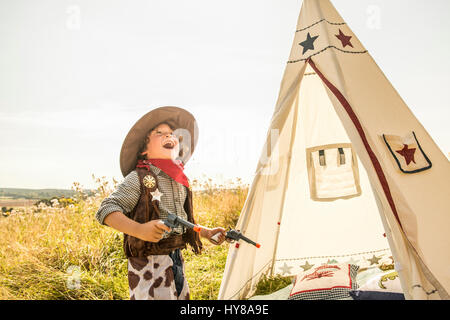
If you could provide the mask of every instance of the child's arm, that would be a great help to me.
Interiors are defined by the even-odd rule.
[[[140,197],[140,182],[136,171],[133,171],[127,175],[124,180],[111,195],[103,200],[96,214],[96,218],[101,224],[109,226],[119,231],[146,241],[156,242],[162,239],[163,230],[170,231],[170,228],[164,225],[161,220],[156,220],[141,224],[128,217],[124,212],[131,212],[138,202]]]
[[[171,229],[164,224],[161,220],[153,220],[149,222],[142,224],[135,221],[129,218],[119,211],[115,211],[107,215],[104,220],[105,224],[119,231],[137,238],[141,239],[145,241],[156,242],[160,241],[162,239],[164,231],[170,231]]]
[[[101,225],[105,225],[105,220],[107,216],[114,212],[118,211],[122,213],[126,216],[134,209],[138,202],[141,194],[139,178],[136,171],[131,171],[125,178],[123,182],[118,185],[115,191],[111,193],[108,197],[103,200],[95,216]]]

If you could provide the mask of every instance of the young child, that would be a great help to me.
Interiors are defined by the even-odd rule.
[[[192,155],[198,138],[198,131],[195,119],[190,113],[183,109],[175,107],[162,107],[153,110],[142,117],[131,129],[123,143],[120,156],[121,171],[125,179],[109,197],[104,199],[95,215],[99,222],[124,233],[124,250],[128,260],[128,275],[130,299],[145,300],[189,299],[189,287],[184,275],[184,262],[181,251],[188,244],[197,255],[202,251],[202,244],[198,233],[183,227],[171,229],[161,221],[167,218],[168,212],[173,213],[195,224],[193,215],[192,194],[187,177],[183,174],[184,165]],[[225,239],[225,228],[202,228],[200,235],[215,244],[221,244]]]

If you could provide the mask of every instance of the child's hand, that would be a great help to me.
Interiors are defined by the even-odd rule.
[[[140,224],[139,237],[141,239],[145,241],[154,242],[159,242],[162,238],[165,230],[166,231],[172,231],[169,227],[164,224],[162,220],[152,220],[146,223]]]
[[[218,227],[217,228],[209,229],[207,229],[205,234],[204,237],[206,238],[212,243],[216,245],[220,245],[222,243],[226,240],[225,235],[226,235],[226,231],[224,228]]]

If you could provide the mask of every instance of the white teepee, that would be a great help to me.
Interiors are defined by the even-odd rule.
[[[450,290],[450,166],[448,160],[413,114],[351,30],[328,0],[304,0],[300,14],[292,48],[281,85],[279,96],[255,176],[237,226],[244,234],[262,245],[259,249],[245,243],[231,244],[218,299],[241,299],[251,296],[260,277],[264,274],[296,275],[305,266],[333,261],[363,264],[394,260],[406,299],[448,299]]]

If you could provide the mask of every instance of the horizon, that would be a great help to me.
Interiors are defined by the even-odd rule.
[[[122,180],[119,164],[120,147],[128,131],[140,117],[152,109],[164,105],[176,105],[187,109],[196,117],[200,133],[196,150],[184,171],[191,181],[210,179],[218,184],[241,178],[244,184],[251,184],[275,106],[302,2],[295,0],[240,1],[234,0],[224,3],[196,0],[187,3],[181,0],[151,2],[140,0],[134,2],[97,0],[78,0],[75,4],[53,0],[28,2],[24,0],[10,0],[0,2],[0,146],[2,153],[0,171],[0,188],[72,190],[72,183],[79,182],[85,190],[97,189],[93,177]],[[450,20],[445,16],[450,10],[450,2],[444,0],[416,1],[361,0],[357,1],[330,0],[342,17],[369,52],[388,79],[445,155],[450,159],[450,131],[447,124],[449,118],[450,84],[450,45],[447,40],[450,33]]]

